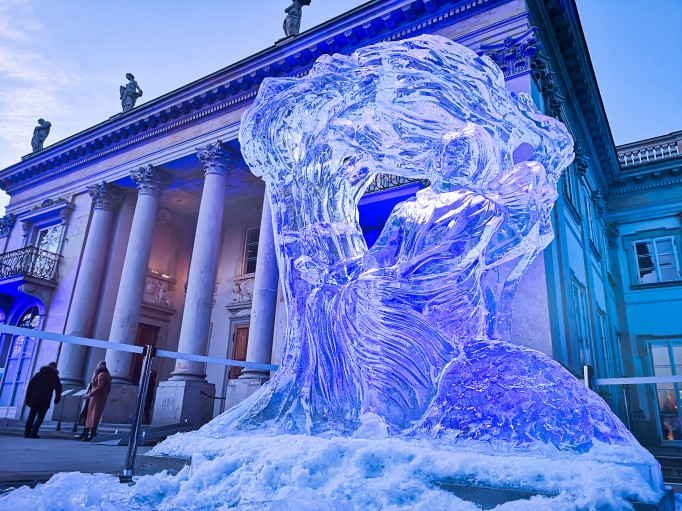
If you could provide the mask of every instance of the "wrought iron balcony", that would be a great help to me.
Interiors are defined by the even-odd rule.
[[[31,246],[26,247],[0,255],[0,279],[18,276],[28,276],[55,282],[57,281],[59,264],[62,259],[60,255]]]
[[[428,180],[424,179],[413,179],[390,174],[377,174],[373,181],[371,182],[366,190],[366,193],[373,193],[390,189],[413,183],[420,183],[424,186],[429,186],[430,184]]]

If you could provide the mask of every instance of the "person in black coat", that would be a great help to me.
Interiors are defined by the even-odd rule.
[[[26,402],[30,409],[24,433],[25,438],[39,438],[37,434],[46,414],[49,409],[52,398],[52,393],[55,392],[55,396],[54,400],[55,404],[59,403],[61,398],[62,388],[56,362],[50,362],[47,366],[43,366],[33,377],[29,383],[26,394]]]

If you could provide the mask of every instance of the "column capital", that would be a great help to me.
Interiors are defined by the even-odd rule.
[[[138,187],[138,195],[153,195],[158,197],[164,189],[170,185],[172,181],[172,177],[165,172],[150,164],[148,164],[138,168],[138,169],[131,171],[131,177]]]
[[[234,162],[235,158],[234,152],[223,145],[222,141],[219,140],[215,142],[202,147],[197,147],[197,156],[203,165],[205,171],[205,175],[212,174],[217,174],[227,176],[229,172],[229,165]]]
[[[114,211],[123,201],[125,197],[124,193],[117,187],[109,183],[103,181],[103,182],[87,187],[89,193],[92,198],[92,209],[103,209],[109,211]]]

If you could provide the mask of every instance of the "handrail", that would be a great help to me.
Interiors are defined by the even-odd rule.
[[[676,375],[674,376],[632,377],[610,378],[603,378],[597,379],[593,382],[598,386],[613,385],[632,385],[647,384],[670,383],[682,383],[682,375]]]
[[[5,333],[43,339],[70,344],[80,345],[119,351],[142,354],[144,348],[132,344],[116,343],[107,341],[74,336],[24,328],[8,325],[0,324],[0,334]],[[217,364],[227,366],[235,366],[258,370],[273,371],[277,370],[279,366],[275,365],[243,361],[185,353],[177,352],[166,350],[157,350],[156,356],[161,357],[191,361]]]

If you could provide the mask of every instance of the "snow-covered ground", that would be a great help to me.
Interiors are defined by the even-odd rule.
[[[610,510],[631,509],[628,500],[654,501],[661,496],[661,490],[652,488],[642,465],[634,466],[618,462],[634,455],[610,446],[598,447],[586,455],[574,456],[547,450],[518,455],[499,446],[479,445],[468,445],[466,451],[450,445],[390,438],[379,439],[325,438],[305,436],[240,436],[218,439],[206,439],[194,434],[173,437],[154,449],[151,453],[182,455],[199,452],[204,455],[194,455],[191,468],[186,468],[175,476],[164,473],[139,478],[133,486],[120,484],[115,476],[66,473],[56,475],[47,483],[32,489],[25,487],[0,496],[0,511],[55,511],[244,510],[310,511],[411,510],[478,510],[477,505],[462,500],[434,485],[436,481],[468,482],[493,486],[535,490],[558,495],[511,502],[496,507],[496,511],[571,510]],[[640,461],[647,462],[647,454]]]

